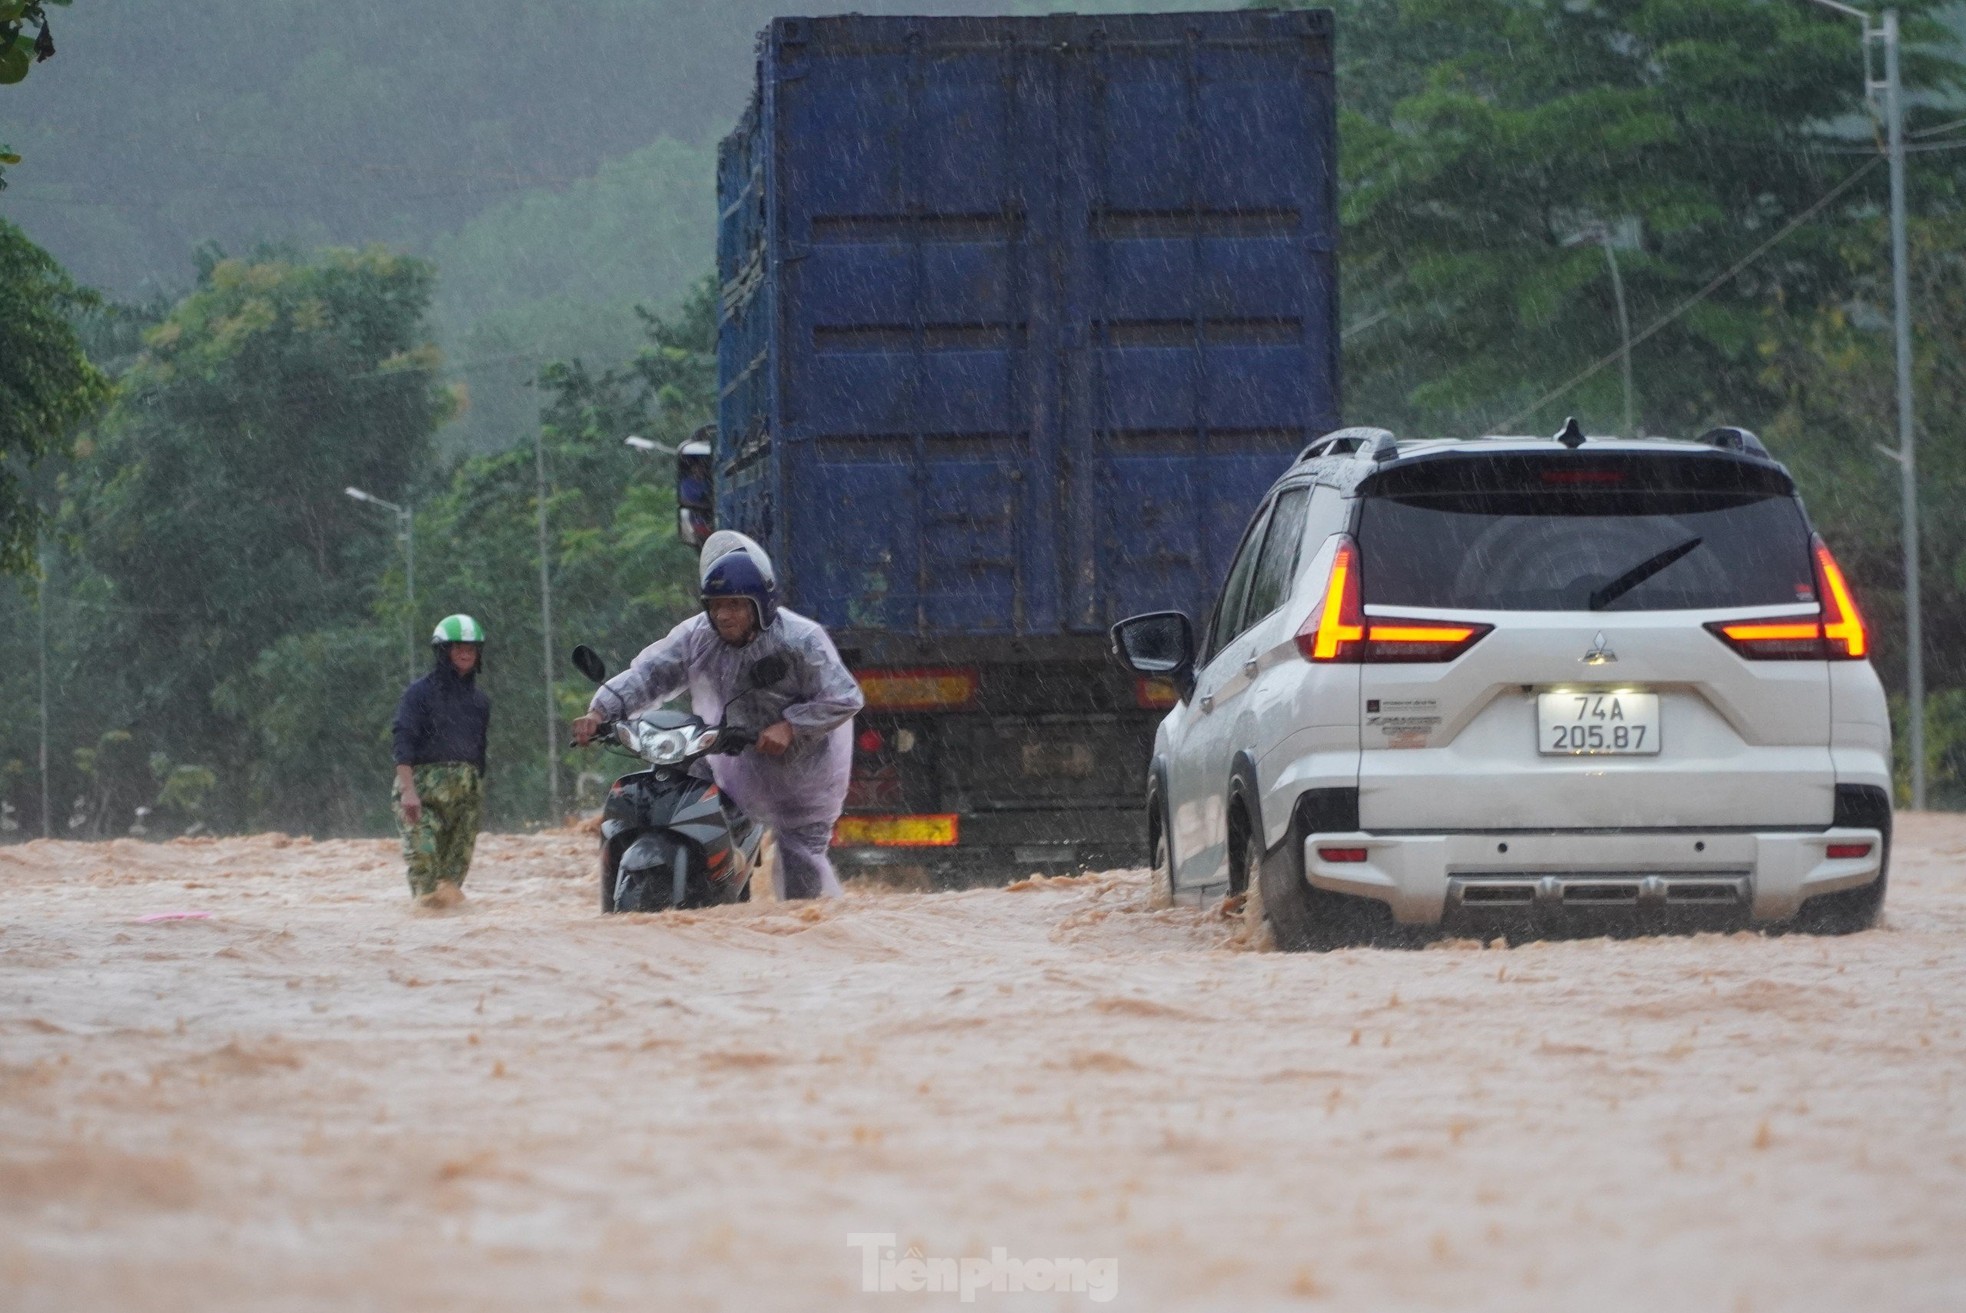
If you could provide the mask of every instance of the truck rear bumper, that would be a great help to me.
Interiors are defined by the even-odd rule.
[[[1560,918],[1601,922],[1650,918],[1715,924],[1783,921],[1794,917],[1807,897],[1868,885],[1884,870],[1884,835],[1877,829],[1839,827],[1813,831],[1451,833],[1389,835],[1366,832],[1312,835],[1304,841],[1303,870],[1314,887],[1386,903],[1400,924],[1466,924],[1471,928],[1508,920]],[[1863,855],[1829,855],[1833,846]]]

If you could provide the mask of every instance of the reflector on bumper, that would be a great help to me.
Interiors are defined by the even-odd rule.
[[[863,692],[867,709],[876,711],[949,710],[965,708],[975,700],[980,682],[977,670],[965,668],[912,668],[908,669],[870,669],[853,672]]]
[[[959,836],[959,817],[955,814],[918,814],[914,815],[844,815],[836,823],[832,841],[833,847],[873,846],[884,847],[941,847],[957,845]]]

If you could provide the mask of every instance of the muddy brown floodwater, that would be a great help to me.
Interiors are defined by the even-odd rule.
[[[486,839],[461,911],[413,913],[390,843],[257,839],[0,847],[0,1307],[9,1310],[902,1309],[962,1307],[956,1274],[980,1307],[1761,1310],[1966,1308],[1966,818],[1904,816],[1885,928],[1841,940],[1741,935],[1289,956],[1248,950],[1220,911],[1152,907],[1141,871],[948,894],[856,891],[840,902],[603,920],[594,912],[587,839],[572,833]]]

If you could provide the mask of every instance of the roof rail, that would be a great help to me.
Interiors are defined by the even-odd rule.
[[[1770,455],[1764,445],[1755,433],[1747,429],[1734,426],[1720,426],[1709,429],[1694,440],[1699,443],[1725,450],[1735,451],[1766,458]]]
[[[1309,444],[1297,457],[1300,462],[1333,455],[1363,455],[1376,462],[1391,459],[1398,454],[1396,437],[1391,431],[1380,428],[1359,426],[1334,430]]]

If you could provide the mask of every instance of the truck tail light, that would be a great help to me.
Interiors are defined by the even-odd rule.
[[[974,702],[981,682],[975,668],[904,668],[855,671],[868,710],[889,711],[939,711],[966,708]]]
[[[1826,856],[1831,859],[1853,859],[1869,857],[1873,846],[1867,842],[1835,843],[1827,845]]]
[[[1744,658],[1763,660],[1851,660],[1868,656],[1868,632],[1841,569],[1820,534],[1811,538],[1816,588],[1819,601],[1818,618],[1745,622],[1712,622],[1705,626]]]
[[[1374,619],[1363,614],[1358,575],[1358,550],[1350,537],[1341,537],[1322,600],[1294,637],[1303,657],[1318,663],[1379,663],[1444,662],[1454,660],[1492,630],[1491,625],[1401,618]]]
[[[1320,861],[1332,863],[1362,863],[1368,859],[1368,850],[1363,847],[1318,847],[1317,852]]]
[[[945,847],[958,845],[959,840],[960,818],[954,814],[846,815],[839,817],[830,843],[834,847]]]

